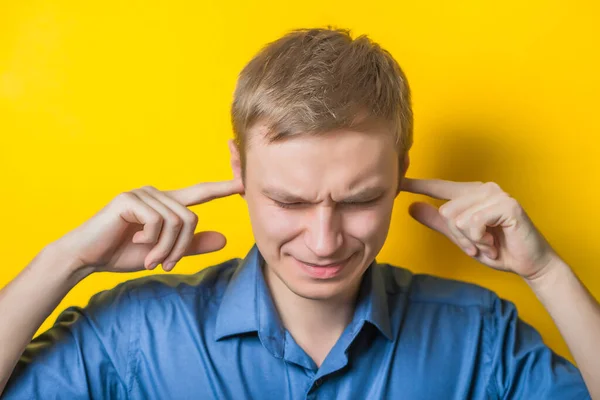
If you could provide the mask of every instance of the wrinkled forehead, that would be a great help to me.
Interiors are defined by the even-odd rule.
[[[266,128],[258,128],[250,146],[246,150],[247,178],[271,187],[283,187],[289,190],[305,189],[314,193],[328,191],[346,192],[365,187],[394,185],[398,178],[398,157],[392,135],[384,131],[371,131],[367,132],[343,129],[319,134],[307,134],[297,135],[273,142],[261,136]]]

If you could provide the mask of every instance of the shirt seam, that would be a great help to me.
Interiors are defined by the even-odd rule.
[[[495,320],[490,310],[488,310],[484,315],[484,319],[485,323],[484,332],[485,337],[484,342],[484,350],[487,354],[489,361],[489,374],[486,387],[486,391],[491,399],[500,399],[501,388],[500,388],[496,379],[495,362],[496,362],[494,350],[494,341],[492,338],[498,336],[493,334],[496,332]]]
[[[126,293],[129,300],[134,306],[133,316],[130,320],[129,325],[129,330],[127,358],[127,370],[126,374],[127,384],[127,398],[131,398],[134,385],[134,380],[137,373],[136,369],[138,364],[137,360],[139,339],[139,335],[133,335],[134,320],[136,322],[135,326],[139,326],[139,299],[132,294],[130,290],[127,290]]]

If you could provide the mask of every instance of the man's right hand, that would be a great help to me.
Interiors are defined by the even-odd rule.
[[[198,217],[187,207],[234,194],[243,194],[244,188],[241,180],[235,179],[228,181],[201,183],[184,189],[169,191],[160,191],[153,187],[147,186],[120,194],[93,217],[82,225],[56,241],[54,245],[78,267],[89,269],[93,272],[100,271],[130,272],[153,268],[162,263],[164,271],[170,271],[182,257],[216,251],[224,247],[227,239],[220,233],[211,231],[195,233]]]
[[[164,270],[170,270],[183,256],[212,252],[224,247],[226,240],[222,234],[215,232],[194,233],[199,218],[186,207],[234,194],[242,194],[244,190],[242,180],[202,183],[184,189],[162,192],[152,187],[145,187],[121,194],[85,223],[49,245],[14,279],[0,291],[0,396],[22,353],[38,328],[75,284],[89,274],[98,271],[128,272],[154,268],[162,262]]]

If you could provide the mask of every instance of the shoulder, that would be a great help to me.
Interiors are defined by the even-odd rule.
[[[490,311],[497,307],[500,299],[496,293],[491,290],[476,284],[463,281],[446,278],[428,274],[416,274],[407,269],[389,264],[378,264],[385,278],[387,293],[400,292],[404,292],[411,303],[430,303],[462,307],[477,307]]]
[[[194,274],[173,274],[169,273],[152,275],[127,281],[123,283],[123,289],[131,292],[137,297],[141,299],[162,297],[174,294],[182,295],[193,294],[204,296],[217,296],[224,290],[240,262],[240,259],[232,259],[219,264],[207,267]]]
[[[111,289],[102,291],[92,296],[86,308],[87,313],[96,314],[103,314],[109,311],[125,310],[144,304],[155,303],[161,298],[164,305],[164,301],[167,297],[206,299],[220,299],[226,288],[229,281],[240,263],[240,259],[232,259],[222,263],[207,267],[194,274],[174,274],[168,273],[151,275],[133,279],[123,282]]]

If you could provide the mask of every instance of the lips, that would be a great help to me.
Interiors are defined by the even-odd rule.
[[[316,267],[330,267],[338,265],[343,264],[347,259],[339,261],[338,261],[325,264],[317,264],[300,261],[307,265],[309,266]]]
[[[305,273],[311,277],[317,279],[329,279],[334,277],[340,273],[348,262],[349,257],[343,260],[329,263],[308,263],[294,258],[297,264],[303,271]]]

